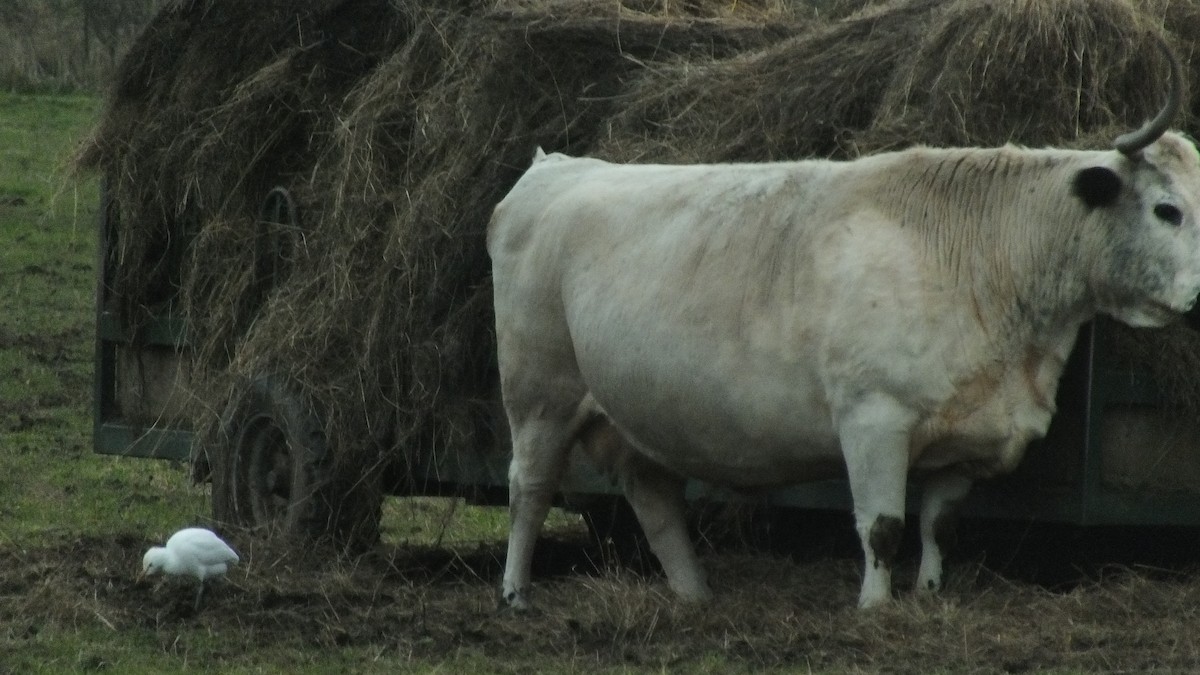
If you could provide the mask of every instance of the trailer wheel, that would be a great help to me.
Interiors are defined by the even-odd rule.
[[[304,398],[274,377],[258,378],[228,405],[219,423],[221,444],[212,467],[214,517],[219,521],[245,526],[269,536],[295,537],[304,540],[329,540],[336,544],[359,550],[377,541],[381,503],[380,491],[367,489],[372,482],[356,476],[341,480],[334,473],[321,418]]]
[[[318,492],[325,479],[323,465],[327,449],[317,416],[287,387],[273,378],[259,378],[230,402],[221,418],[219,436],[222,445],[213,467],[213,514],[218,520],[242,525],[273,535],[319,536],[324,514]]]

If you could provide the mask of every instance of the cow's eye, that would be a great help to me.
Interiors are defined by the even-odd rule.
[[[1170,204],[1160,203],[1155,206],[1153,210],[1156,217],[1175,226],[1181,225],[1183,221],[1183,214],[1178,208]]]

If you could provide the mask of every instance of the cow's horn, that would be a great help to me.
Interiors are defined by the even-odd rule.
[[[1164,38],[1158,36],[1159,43],[1167,57],[1170,65],[1170,86],[1167,102],[1155,117],[1138,129],[1118,137],[1114,142],[1115,149],[1127,156],[1134,155],[1158,139],[1168,128],[1182,107],[1182,84],[1183,76],[1181,63]]]

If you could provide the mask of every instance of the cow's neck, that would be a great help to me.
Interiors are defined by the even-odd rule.
[[[1073,171],[1063,153],[1039,155],[1002,148],[993,150],[947,151],[935,154],[925,171],[934,198],[922,205],[910,200],[905,219],[922,229],[927,254],[936,261],[935,267],[943,282],[956,289],[995,348],[1020,351],[1032,347],[1055,349],[1094,313],[1094,299],[1089,297],[1085,272],[1089,265],[1086,246],[1081,246],[1079,212],[1068,189]],[[931,204],[941,205],[940,212],[931,212]]]
[[[930,441],[968,437],[978,442],[993,436],[1006,439],[995,446],[981,474],[1010,471],[1023,453],[1026,441],[1044,433],[1054,410],[1057,386],[1080,326],[1095,313],[1086,280],[1091,263],[1080,233],[1079,211],[1067,190],[1072,169],[1057,158],[1072,158],[1072,154],[1029,154],[1002,150],[928,152],[935,160],[925,166],[926,200],[904,199],[904,224],[919,230],[932,288],[949,294],[956,317],[945,325],[960,327],[954,354],[966,355],[952,363],[955,394],[921,428]]]

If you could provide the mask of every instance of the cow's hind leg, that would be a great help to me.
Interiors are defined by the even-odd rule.
[[[697,557],[686,526],[684,493],[685,485],[684,479],[635,454],[630,453],[622,470],[624,492],[634,511],[653,552],[663,567],[671,589],[684,600],[698,602],[709,600],[712,595],[703,569]]]
[[[943,558],[952,536],[958,508],[970,489],[972,481],[959,473],[943,471],[929,477],[924,481],[920,526],[922,554],[916,590],[933,591],[942,588]]]
[[[889,397],[878,395],[866,399],[847,411],[839,422],[839,431],[851,489],[857,530],[864,550],[865,568],[858,606],[866,608],[883,604],[891,598],[891,570],[903,536],[909,436],[913,415]]]
[[[530,609],[529,594],[533,550],[553,498],[560,486],[574,432],[570,419],[532,419],[513,427],[513,457],[509,468],[510,491],[510,529],[506,562],[501,592],[501,602],[516,610]]]

